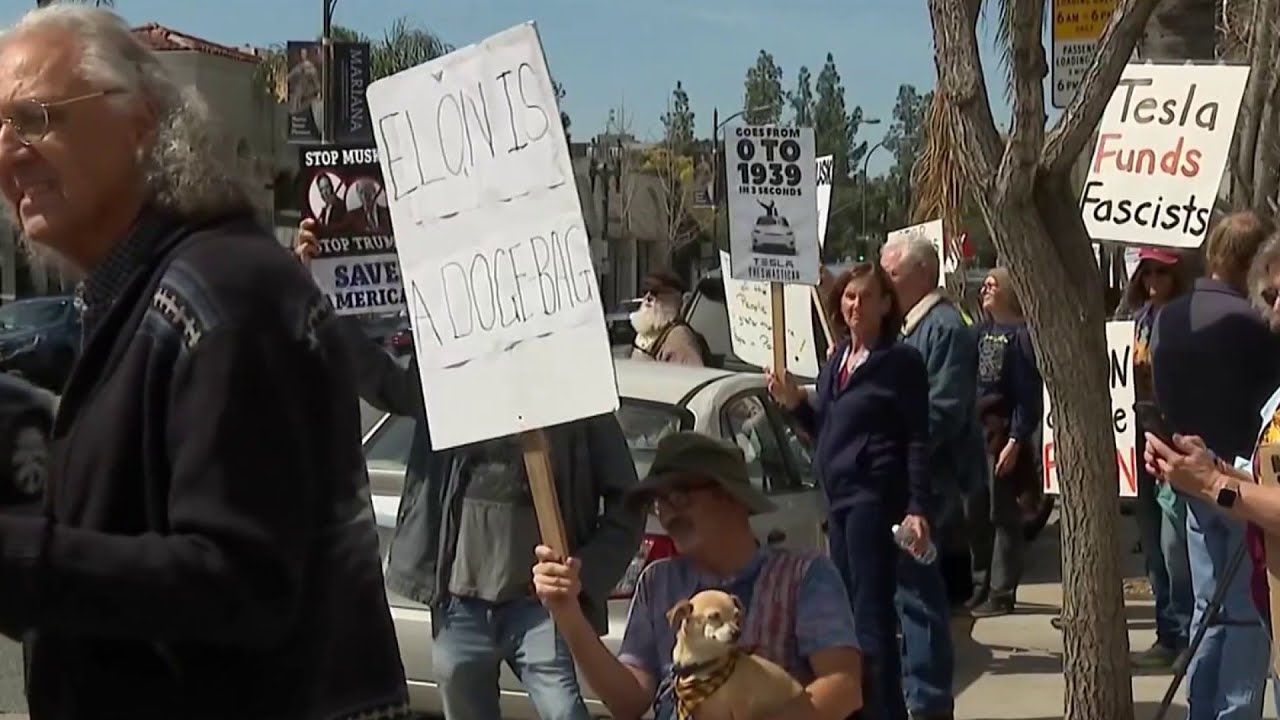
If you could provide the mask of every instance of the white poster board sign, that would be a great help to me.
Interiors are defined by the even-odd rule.
[[[816,163],[813,128],[766,126],[739,126],[727,134],[725,151],[732,267],[731,275],[734,279],[816,285],[819,280],[818,222],[816,192]]]
[[[745,362],[764,368],[773,365],[770,283],[735,280],[729,274],[731,259],[728,253],[720,251],[720,259],[725,291],[725,299],[729,317],[731,346],[735,355]],[[817,378],[819,367],[812,317],[813,305],[810,286],[789,284],[784,287],[787,372],[800,377]]]
[[[816,185],[818,240],[820,248],[825,247],[825,237],[827,230],[833,182],[834,163],[832,155],[817,157]]]
[[[1119,481],[1118,495],[1122,497],[1137,497],[1137,463],[1142,462],[1135,452],[1136,435],[1133,408],[1135,402],[1133,382],[1133,357],[1134,323],[1130,321],[1107,322],[1106,329],[1110,371],[1110,391]],[[1044,492],[1051,494],[1059,494],[1057,470],[1057,458],[1054,446],[1054,429],[1051,420],[1051,404],[1047,390],[1044,396],[1042,463]],[[1062,422],[1072,422],[1069,417]]]
[[[618,396],[600,298],[563,128],[536,27],[530,22],[368,86],[368,100],[391,209],[433,447],[442,449],[517,433],[617,410]]]
[[[918,236],[926,238],[933,246],[939,257],[940,267],[938,286],[945,287],[945,277],[947,272],[951,271],[948,266],[944,243],[944,228],[942,219],[931,221],[911,226],[891,232],[887,234],[886,245],[907,237]]]
[[[1100,121],[1098,138],[1090,162],[1080,204],[1084,224],[1093,240],[1181,248],[1199,248],[1205,237],[1223,176],[1249,70],[1248,66],[1131,64],[1126,67]]]

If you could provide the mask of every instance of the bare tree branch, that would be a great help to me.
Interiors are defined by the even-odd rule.
[[[1232,204],[1238,207],[1253,206],[1256,184],[1255,172],[1258,138],[1264,119],[1264,113],[1271,82],[1272,69],[1263,63],[1271,57],[1275,27],[1265,20],[1273,15],[1277,0],[1254,0],[1250,36],[1247,48],[1247,57],[1252,68],[1243,94],[1233,142],[1229,150],[1228,163],[1232,176]]]
[[[1008,9],[1004,14],[1008,27],[1009,51],[1012,62],[1011,77],[1011,93],[1013,97],[1012,128],[997,175],[997,187],[1008,187],[1016,196],[1029,197],[1033,190],[1035,173],[1043,146],[1046,119],[1044,104],[1044,79],[1048,72],[1041,32],[1045,0],[1005,0]]]
[[[1065,175],[1086,147],[1131,55],[1133,47],[1142,37],[1149,18],[1160,0],[1120,0],[1113,15],[1098,44],[1098,48],[1090,65],[1086,71],[1076,94],[1047,137],[1040,171],[1053,175]]]
[[[951,107],[957,114],[964,131],[956,134],[957,150],[969,156],[972,170],[977,176],[969,179],[989,183],[994,176],[1002,153],[1003,144],[995,124],[985,83],[976,30],[983,0],[929,0],[928,4],[935,37],[935,63],[939,80],[938,92],[943,93]]]

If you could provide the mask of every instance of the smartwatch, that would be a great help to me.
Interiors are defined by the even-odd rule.
[[[1238,490],[1230,486],[1224,486],[1218,489],[1216,497],[1216,504],[1220,507],[1226,509],[1231,509],[1235,504],[1238,498]]]

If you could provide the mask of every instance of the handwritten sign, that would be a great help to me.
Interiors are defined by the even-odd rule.
[[[1136,435],[1133,413],[1134,402],[1133,355],[1134,323],[1130,321],[1107,322],[1106,332],[1110,362],[1111,405],[1119,480],[1119,496],[1124,497],[1137,497],[1137,463],[1142,461],[1136,454]],[[1046,389],[1044,396],[1044,411],[1042,439],[1042,463],[1044,492],[1051,494],[1060,494],[1057,470],[1057,458],[1054,445],[1054,429],[1050,399]],[[1059,418],[1063,422],[1072,422],[1070,418]]]
[[[730,339],[734,354],[745,362],[763,368],[773,366],[770,283],[735,280],[729,274],[731,259],[728,253],[720,251],[720,259],[730,326]],[[812,319],[813,305],[809,286],[791,284],[784,286],[787,371],[799,377],[816,378],[819,367]]]
[[[949,260],[944,245],[944,228],[942,219],[938,219],[904,228],[888,233],[886,243],[896,242],[905,237],[918,236],[927,239],[933,246],[938,255],[940,266],[938,287],[946,287],[945,279],[947,273],[955,271],[958,266],[954,259]]]
[[[1198,248],[1204,240],[1229,153],[1241,99],[1249,72],[1248,66],[1130,64],[1126,69],[1104,112],[1080,203],[1084,223],[1093,240],[1183,248]]]
[[[432,439],[435,448],[447,448],[615,411],[618,401],[603,313],[560,115],[536,28],[531,22],[370,85],[368,99],[389,198]]]
[[[815,285],[819,282],[818,222],[815,175],[817,169],[812,128],[765,126],[739,126],[725,137],[726,146],[730,242],[733,279]]]
[[[403,288],[389,211],[376,148],[365,146],[329,146],[316,148],[300,148],[300,164],[303,174],[301,206],[305,217],[315,220],[319,251],[311,263],[312,274],[318,286],[329,298],[337,313],[343,315],[394,312],[404,308]]]
[[[1077,92],[1084,75],[1097,52],[1097,43],[1114,12],[1118,0],[1052,0],[1052,101],[1055,108],[1066,108]]]

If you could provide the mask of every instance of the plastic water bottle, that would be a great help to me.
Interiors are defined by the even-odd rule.
[[[910,528],[895,523],[891,528],[895,540],[899,547],[919,563],[926,565],[932,564],[937,559],[937,550],[931,539],[922,554],[916,554],[912,548],[916,538],[914,531]]]

